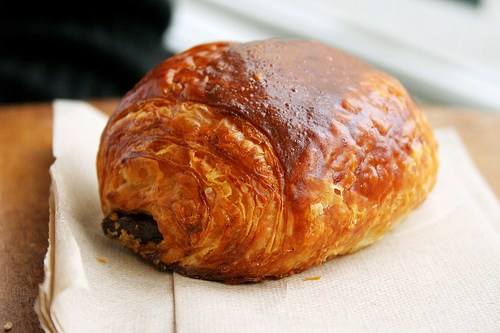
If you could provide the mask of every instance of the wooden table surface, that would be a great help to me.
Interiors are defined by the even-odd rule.
[[[0,330],[6,322],[12,322],[13,326],[10,332],[40,332],[39,322],[33,309],[33,305],[38,293],[38,284],[43,281],[43,261],[48,245],[48,223],[49,215],[48,198],[50,182],[49,169],[54,160],[52,153],[52,108],[50,103],[27,104],[0,106]],[[500,197],[500,122],[500,113],[483,112],[471,110],[460,110],[434,106],[425,106],[424,109],[435,128],[451,126],[457,129],[475,163],[498,197]],[[111,112],[117,104],[118,100],[89,101],[105,112]]]

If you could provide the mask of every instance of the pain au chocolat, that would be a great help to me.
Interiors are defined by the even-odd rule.
[[[299,272],[333,257],[353,252],[375,242],[424,200],[434,185],[438,166],[437,145],[426,117],[401,84],[395,79],[349,54],[312,41],[272,39],[247,43],[213,43],[197,46],[166,60],[150,71],[122,100],[112,115],[102,135],[97,161],[99,188],[104,218],[102,226],[105,233],[162,269],[170,269],[191,277],[235,283],[281,278]]]

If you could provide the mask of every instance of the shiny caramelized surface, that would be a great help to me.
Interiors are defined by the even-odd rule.
[[[438,164],[436,143],[424,115],[398,81],[350,55],[314,42],[269,40],[244,44],[216,43],[199,46],[168,59],[150,72],[126,95],[110,120],[103,134],[97,163],[103,212],[107,215],[115,211],[133,214],[142,212],[153,216],[164,239],[158,244],[142,244],[124,235],[119,241],[153,262],[160,262],[189,276],[233,282],[253,281],[290,275],[337,255],[348,253],[374,242],[403,217],[422,202],[434,184]]]

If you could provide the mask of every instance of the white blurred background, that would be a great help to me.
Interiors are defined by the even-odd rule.
[[[164,38],[165,47],[174,52],[179,52],[198,44],[217,40],[234,41],[247,41],[274,37],[312,39],[349,52],[398,78],[406,87],[418,102],[447,105],[464,108],[470,108],[500,112],[500,0],[270,0],[178,0],[173,2],[173,18]]]

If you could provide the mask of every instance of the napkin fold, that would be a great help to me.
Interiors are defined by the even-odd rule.
[[[104,236],[100,227],[102,216],[99,201],[95,162],[100,136],[108,118],[90,105],[80,101],[58,100],[54,102],[54,153],[56,160],[50,169],[52,180],[50,202],[49,247],[44,263],[45,275],[35,307],[45,332],[283,332],[418,332],[469,331],[494,332],[500,325],[500,204],[470,159],[457,133],[452,129],[435,129],[440,149],[440,166],[436,186],[427,199],[418,209],[377,243],[353,254],[334,259],[296,275],[279,280],[251,284],[231,285],[188,278],[175,273],[159,272],[116,242]]]
[[[49,248],[44,262],[45,278],[40,288],[40,294],[35,304],[35,309],[46,332],[173,332],[173,274],[166,274],[152,269],[121,246],[105,237],[100,227],[102,216],[99,199],[95,162],[101,133],[108,118],[90,105],[80,101],[56,100],[54,104],[54,139],[53,148],[56,159],[49,171],[52,177],[49,230]]]

